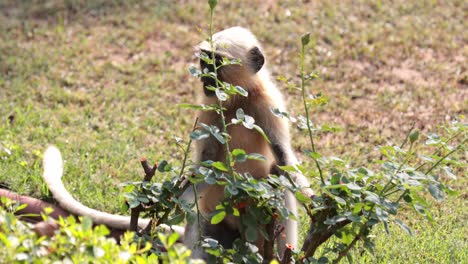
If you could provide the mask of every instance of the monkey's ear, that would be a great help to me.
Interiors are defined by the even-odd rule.
[[[249,51],[249,55],[252,68],[256,74],[263,66],[265,62],[265,59],[262,53],[258,47],[254,47]]]

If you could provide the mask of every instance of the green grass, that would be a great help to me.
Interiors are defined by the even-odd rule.
[[[41,178],[41,155],[48,143],[58,145],[66,161],[64,182],[73,195],[86,205],[111,212],[118,212],[122,201],[118,184],[128,180],[137,180],[143,175],[138,161],[143,155],[153,162],[165,159],[178,166],[183,155],[174,144],[174,135],[187,140],[195,115],[193,111],[179,108],[176,104],[194,102],[202,89],[199,81],[189,75],[187,70],[190,65],[197,64],[192,47],[204,39],[208,23],[208,4],[198,1],[134,1],[50,0],[46,1],[2,1],[0,7],[0,182],[19,193],[42,198],[50,198]],[[327,95],[329,102],[326,107],[314,110],[312,121],[342,127],[339,133],[321,135],[317,143],[319,151],[325,155],[341,155],[353,164],[361,164],[377,156],[376,145],[399,143],[413,123],[426,134],[440,124],[461,114],[467,114],[468,97],[466,63],[467,47],[465,2],[456,0],[443,3],[432,1],[305,1],[221,1],[215,13],[215,31],[235,25],[247,26],[257,35],[265,49],[269,67],[274,77],[283,76],[298,83],[300,35],[311,31],[315,45],[308,55],[306,67],[319,73],[320,79],[310,83],[309,88]],[[396,227],[391,229],[391,237],[376,231],[376,257],[363,254],[362,263],[459,263],[468,261],[466,195],[466,171],[460,171],[458,180],[449,183],[461,194],[440,204],[434,204],[435,225],[431,225],[410,213],[405,213],[417,236],[407,236]],[[301,100],[298,92],[281,87],[294,116],[301,114]],[[293,145],[299,154],[307,147],[307,136],[292,125]]]

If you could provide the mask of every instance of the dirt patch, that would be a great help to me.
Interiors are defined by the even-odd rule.
[[[421,73],[415,70],[414,70],[404,67],[400,68],[393,68],[391,72],[392,75],[399,80],[403,82],[410,83],[417,85],[420,85],[427,86],[428,84]]]

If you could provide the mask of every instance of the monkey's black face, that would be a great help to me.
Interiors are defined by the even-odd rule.
[[[204,74],[211,73],[215,73],[215,67],[217,68],[218,80],[220,81],[224,81],[222,77],[223,68],[219,66],[223,65],[223,57],[215,53],[213,58],[213,54],[209,51],[201,50],[200,66],[202,71]],[[265,59],[262,53],[258,47],[254,47],[247,52],[246,61],[242,62],[245,66],[245,69],[255,75],[263,66],[265,62]],[[209,89],[209,87],[216,87],[216,80],[211,76],[204,76],[200,78],[203,83],[204,92],[206,96],[214,96],[215,92]],[[205,58],[208,58],[214,59],[214,65],[211,63],[207,63]]]
[[[222,64],[222,57],[216,54],[214,59],[215,65],[207,63],[202,59],[200,59],[200,66],[203,73],[214,73],[215,71],[215,66],[218,67]],[[213,77],[205,76],[200,78],[203,83],[203,86],[204,92],[206,96],[214,96],[215,92],[211,90],[208,89],[208,87],[216,87],[216,81]],[[204,54],[204,56],[212,58],[212,54],[210,52],[202,50],[202,54]]]

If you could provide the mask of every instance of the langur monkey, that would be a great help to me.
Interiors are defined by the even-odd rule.
[[[256,37],[247,29],[240,27],[233,27],[214,34],[212,38],[216,64],[220,65],[223,57],[233,60],[240,60],[240,64],[222,66],[217,71],[217,76],[220,81],[244,88],[248,93],[247,97],[236,95],[223,102],[225,120],[235,119],[237,109],[242,108],[247,115],[251,116],[255,119],[255,123],[263,129],[271,144],[266,141],[259,132],[245,128],[241,125],[232,125],[228,127],[230,149],[242,149],[249,153],[259,153],[265,157],[266,161],[251,160],[241,163],[235,163],[234,170],[239,173],[249,173],[256,178],[266,178],[270,174],[278,174],[278,166],[294,165],[298,162],[291,147],[288,123],[285,119],[274,115],[271,110],[277,108],[285,112],[285,104],[282,95],[271,79],[270,74],[265,66],[265,58]],[[216,225],[209,224],[209,215],[224,198],[224,191],[223,186],[201,183],[196,185],[198,197],[198,205],[201,223],[195,222],[186,225],[184,238],[184,242],[192,251],[192,258],[207,258],[201,249],[196,244],[200,237],[210,237],[216,240],[226,248],[231,248],[234,240],[240,237],[237,218],[233,216],[228,216],[220,223]],[[226,154],[224,146],[212,136],[195,142],[194,159],[195,164],[206,160],[219,161],[225,161]],[[278,247],[282,253],[286,243],[297,246],[298,233],[296,221],[289,219],[283,222],[284,229],[283,234],[278,236]],[[202,77],[204,93],[202,103],[208,105],[218,103],[214,92],[207,88],[211,86],[216,87],[215,79],[208,77]],[[213,111],[202,111],[199,115],[199,122],[220,127],[220,115]],[[290,176],[309,198],[313,193],[306,178],[298,173],[294,173]],[[291,192],[285,192],[285,203],[287,207],[293,214],[297,214],[296,201]],[[197,52],[212,56],[212,47],[207,40],[195,47]],[[181,198],[194,203],[194,189],[189,187]],[[200,60],[200,64],[202,72],[214,72],[213,65]],[[256,243],[262,254],[262,241]]]
[[[61,207],[76,215],[83,216],[89,216],[95,224],[102,224],[116,229],[125,230],[129,229],[130,220],[129,216],[116,215],[103,212],[87,207],[76,200],[72,196],[65,188],[61,179],[63,172],[63,161],[59,150],[55,147],[51,146],[45,151],[43,161],[44,170],[43,177],[49,189]],[[184,228],[179,226],[172,226],[162,225],[162,228],[166,231],[173,231],[183,236]],[[138,223],[140,228],[143,228],[148,225],[150,219],[139,219]]]

